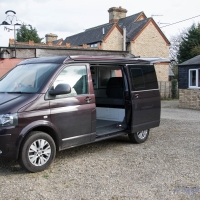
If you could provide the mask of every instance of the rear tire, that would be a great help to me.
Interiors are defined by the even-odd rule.
[[[37,131],[33,131],[28,135],[22,143],[20,150],[19,158],[18,161],[21,167],[25,169],[30,172],[38,172],[42,171],[46,169],[50,166],[54,159],[56,154],[56,147],[54,141],[51,136],[43,132]]]
[[[142,143],[146,141],[149,135],[149,129],[141,131],[137,132],[128,134],[129,138],[129,139],[132,143],[136,143],[138,144]]]

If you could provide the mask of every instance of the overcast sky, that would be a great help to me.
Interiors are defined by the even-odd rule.
[[[71,0],[73,1],[65,0],[0,0],[0,23],[6,19],[6,14],[4,13],[8,10],[12,10],[16,12],[16,17],[22,22],[26,24],[30,24],[35,28],[36,28],[40,37],[45,37],[45,34],[50,33],[58,34],[58,38],[62,38],[64,39],[68,36],[84,31],[86,29],[103,24],[108,23],[109,19],[108,10],[111,7],[118,7],[120,6],[128,10],[127,16],[143,11],[148,18],[154,15],[153,17],[160,27],[165,26],[169,23],[171,24],[180,21],[185,20],[189,18],[193,18],[184,22],[162,28],[161,29],[169,40],[171,36],[176,35],[185,28],[189,27],[194,23],[200,22],[200,0],[150,0],[152,1],[144,0],[137,1],[131,0],[106,0],[108,1],[100,0]],[[0,26],[0,46],[8,46],[9,38],[14,38],[14,31],[7,32],[3,26]],[[15,19],[13,19],[13,23],[15,23]],[[13,28],[10,25],[9,28]]]

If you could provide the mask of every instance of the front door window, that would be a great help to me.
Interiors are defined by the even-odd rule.
[[[74,96],[86,94],[88,93],[88,86],[87,73],[86,66],[69,66],[62,70],[62,71],[58,77],[56,79],[53,84],[53,88],[55,88],[57,85],[62,83],[69,84],[71,88],[71,93],[62,95],[57,95],[56,98],[62,98],[70,96]]]

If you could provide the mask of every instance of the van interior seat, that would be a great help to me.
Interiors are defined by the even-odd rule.
[[[97,106],[100,105],[108,105],[113,106],[117,105],[122,106],[124,105],[123,94],[123,78],[121,77],[111,77],[108,81],[106,91],[107,98],[103,97],[104,98],[98,97],[96,98],[96,102]]]
[[[123,81],[122,77],[111,77],[108,81],[106,91],[107,96],[110,98],[123,98]]]

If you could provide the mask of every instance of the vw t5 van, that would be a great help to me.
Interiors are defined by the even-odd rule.
[[[138,143],[142,143],[147,140],[149,133],[149,129],[159,126],[160,120],[160,96],[158,88],[157,79],[153,63],[161,61],[153,59],[83,56],[63,56],[59,57],[52,57],[28,59],[21,62],[14,68],[0,79],[0,158],[6,158],[17,159],[22,167],[31,172],[37,172],[46,169],[53,161],[57,151],[114,137],[127,134],[131,142]]]

